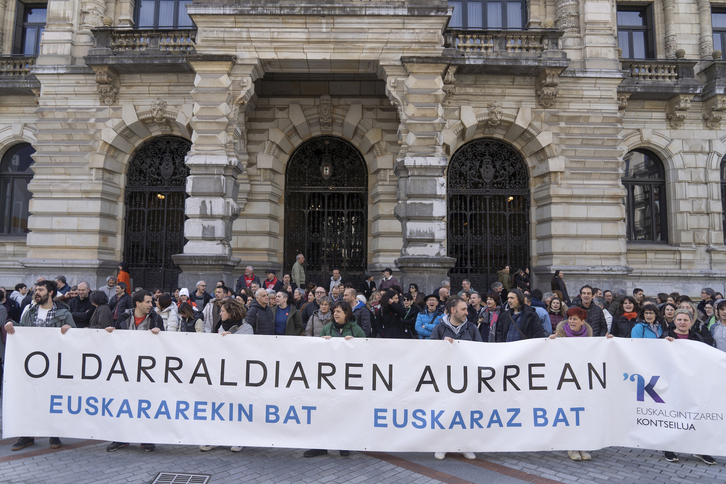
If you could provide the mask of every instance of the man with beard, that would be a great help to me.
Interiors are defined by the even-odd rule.
[[[218,333],[221,326],[221,319],[220,310],[222,302],[228,289],[224,286],[221,287],[216,287],[214,293],[215,299],[206,305],[203,310],[204,328],[204,332],[209,333]]]
[[[33,299],[36,304],[32,305],[21,317],[18,326],[42,328],[59,328],[62,336],[71,328],[75,328],[76,326],[68,306],[60,301],[53,301],[58,292],[55,282],[45,280],[36,284]],[[21,437],[10,450],[17,451],[34,444],[34,437]],[[62,443],[58,437],[50,437],[50,447],[54,449],[61,447]],[[13,321],[5,323],[6,330],[9,336],[15,333]]]

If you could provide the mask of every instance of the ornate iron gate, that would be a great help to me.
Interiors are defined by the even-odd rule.
[[[456,258],[456,266],[449,271],[452,288],[460,288],[462,279],[469,279],[474,289],[481,292],[488,292],[490,285],[498,279],[497,271],[510,264],[512,275],[515,269],[529,266],[529,216],[530,200],[527,168],[519,154],[511,147],[503,142],[492,139],[483,139],[467,143],[455,153],[449,165],[447,193],[448,203],[447,233],[448,237],[448,256]]]
[[[126,220],[124,259],[129,265],[129,270],[134,286],[152,290],[157,287],[170,292],[176,287],[180,270],[174,263],[171,256],[182,252],[185,243],[184,234],[186,181],[189,171],[185,164],[185,157],[192,145],[187,139],[171,136],[156,137],[137,151],[129,167],[125,199]]]
[[[367,257],[367,170],[365,162],[357,149],[347,142],[336,137],[322,136],[311,140],[298,147],[290,159],[286,173],[284,262],[286,270],[291,268],[298,253],[305,254],[307,280],[328,287],[333,268],[340,269],[346,282],[359,283],[366,269]]]

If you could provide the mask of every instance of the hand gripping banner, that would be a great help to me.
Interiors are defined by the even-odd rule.
[[[336,339],[184,333],[114,332],[72,329],[62,336],[59,329],[16,328],[16,334],[8,336],[3,403],[3,436],[50,436],[164,444],[265,446],[385,451],[490,451],[593,450],[609,446],[639,447],[659,450],[726,455],[726,391],[721,383],[726,370],[726,354],[703,344],[687,341],[578,338],[543,339],[501,344],[418,340]]]

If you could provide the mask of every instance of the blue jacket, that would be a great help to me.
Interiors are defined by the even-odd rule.
[[[416,321],[415,327],[420,339],[429,339],[435,326],[439,323],[444,315],[443,309],[439,308],[431,315],[428,311],[428,307],[426,309],[420,312]]]
[[[534,306],[534,302],[531,307],[534,309],[538,316],[542,325],[545,336],[551,335],[553,331],[552,324],[550,319],[549,314],[546,310],[538,306]]]
[[[663,333],[663,329],[660,323],[656,322],[657,330],[657,334],[655,334],[647,323],[643,322],[638,322],[632,329],[630,337],[633,338],[647,338],[656,339],[661,337]]]

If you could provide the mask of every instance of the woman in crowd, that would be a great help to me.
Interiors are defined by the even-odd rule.
[[[688,297],[688,300],[684,299],[679,303],[678,307],[690,311],[693,316],[694,314],[694,322],[691,329],[701,335],[705,343],[713,346],[714,342],[708,324],[704,321],[698,318],[698,313],[696,305]]]
[[[674,325],[674,321],[675,313],[677,309],[676,305],[674,303],[666,302],[661,309],[661,314],[662,312],[664,322],[668,328]]]
[[[294,300],[293,303],[298,310],[301,310],[303,305],[305,302],[305,292],[302,288],[298,288],[294,290],[294,294],[293,296]]]
[[[419,312],[425,308],[425,294],[421,292],[418,292],[415,297],[414,300],[414,304],[419,308]]]
[[[221,323],[219,331],[222,336],[231,334],[254,335],[253,327],[245,321],[247,312],[245,307],[233,299],[224,299],[220,305],[220,317]]]
[[[96,308],[91,317],[89,323],[89,328],[98,329],[114,326],[114,322],[112,312],[108,304],[108,298],[105,292],[101,291],[92,291],[89,297],[91,304]]]
[[[661,322],[661,316],[657,308],[654,304],[646,304],[640,309],[639,319],[631,331],[630,338],[639,338],[656,339],[661,337],[664,332],[664,326]]]
[[[716,319],[714,313],[714,301],[707,301],[704,306],[704,311],[705,317],[703,321],[710,327],[714,323]]]
[[[369,299],[370,305],[370,307],[374,314],[375,315],[379,312],[380,306],[380,301],[382,297],[383,293],[380,291],[374,291],[371,296],[370,301]]]
[[[560,298],[555,296],[550,301],[547,309],[549,315],[552,329],[555,329],[560,322],[567,319],[566,313],[566,309]]]
[[[280,335],[291,335],[298,336],[303,334],[305,329],[302,323],[302,319],[301,314],[294,305],[288,305],[289,293],[283,290],[275,293],[276,305],[273,309],[273,318],[275,326],[275,334]]]
[[[195,317],[195,313],[191,305],[187,302],[178,306],[179,331],[188,332],[204,332],[204,323],[203,319],[199,317]]]
[[[482,331],[482,341],[495,342],[496,334],[496,329],[501,312],[501,307],[502,307],[500,295],[497,291],[490,291],[486,297],[486,311],[484,320],[480,329],[483,331],[488,331],[488,335],[485,335]]]
[[[130,275],[128,269],[128,264],[125,262],[120,262],[118,268],[118,273],[116,277],[117,284],[123,282],[125,285],[125,292],[129,295],[131,294],[130,287],[131,287],[130,282]]]
[[[309,319],[304,334],[306,336],[319,337],[324,327],[331,322],[332,318],[331,307],[333,304],[332,299],[328,297],[324,297],[319,304],[319,309],[317,309]]]
[[[639,309],[637,301],[631,296],[625,296],[622,301],[620,306],[616,312],[611,325],[609,336],[627,338],[631,338],[631,333],[638,321],[638,317]]]
[[[419,290],[417,284],[413,283],[412,282],[409,286],[409,288],[408,293],[411,294],[414,299],[415,299],[415,297],[419,292]]]
[[[403,294],[403,305],[405,312],[402,320],[405,330],[411,335],[410,338],[417,338],[417,334],[415,328],[417,318],[420,311],[419,307],[414,304],[414,299],[413,294]]]
[[[173,304],[171,296],[168,294],[163,294],[158,298],[156,311],[158,312],[164,322],[164,331],[182,331],[181,325],[179,324],[178,311],[177,306]]]
[[[568,319],[560,321],[556,327],[555,332],[548,338],[553,339],[565,337],[592,337],[593,331],[589,324],[586,322],[587,312],[583,309],[579,307],[573,307],[567,310],[566,315]],[[585,451],[568,451],[568,455],[572,460],[579,461],[583,460],[587,461],[591,460],[591,455]]]
[[[397,292],[391,289],[385,292],[380,300],[380,308],[373,323],[373,329],[374,333],[383,338],[402,339],[414,338],[410,330],[402,323],[406,313],[399,301],[399,296]]]
[[[691,312],[686,309],[678,309],[675,313],[673,327],[667,329],[662,337],[671,342],[682,339],[704,342],[703,337],[697,332],[692,329],[695,321]],[[693,456],[707,464],[715,466],[716,462],[712,456],[703,454],[693,454]],[[664,451],[664,457],[669,462],[679,462],[678,455],[670,451]]]
[[[300,310],[301,314],[303,313],[307,305],[312,304],[314,304],[315,299],[315,295],[314,291],[308,293],[303,297],[305,298],[305,302],[301,305]]]
[[[177,306],[181,304],[182,303],[187,302],[191,305],[194,310],[194,311],[198,311],[197,306],[195,302],[190,300],[190,296],[188,288],[183,288],[180,290],[178,302]]]
[[[564,280],[564,273],[560,270],[556,270],[551,280],[551,289],[553,292],[560,291],[560,297],[563,302],[569,306],[571,303],[567,290],[567,286]]]
[[[717,304],[716,309],[716,313],[718,320],[711,326],[710,331],[714,346],[718,349],[726,352],[726,300],[720,300]]]

